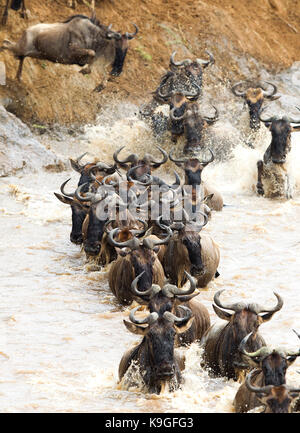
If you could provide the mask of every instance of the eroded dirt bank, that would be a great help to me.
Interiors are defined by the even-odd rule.
[[[129,0],[122,2],[115,0],[102,0],[97,3],[96,13],[101,22],[107,24],[112,23],[115,30],[132,31],[131,22],[137,23],[140,30],[138,36],[131,42],[124,70],[121,76],[111,81],[103,92],[99,93],[92,91],[102,80],[101,72],[95,69],[91,75],[83,76],[78,73],[79,66],[65,66],[32,59],[26,59],[21,84],[14,80],[18,62],[7,52],[0,53],[0,60],[5,62],[7,73],[7,86],[0,86],[0,98],[8,97],[12,99],[7,108],[27,123],[52,124],[80,124],[94,121],[99,109],[112,99],[127,100],[134,102],[140,102],[150,97],[158,82],[159,78],[168,65],[171,52],[176,50],[179,56],[205,56],[204,50],[209,49],[215,54],[216,64],[205,77],[205,83],[220,82],[230,85],[233,80],[248,78],[259,78],[261,67],[273,74],[289,67],[299,59],[300,43],[300,0],[260,0],[222,1],[214,0],[200,1],[188,0],[184,2],[175,0]],[[54,22],[61,21],[74,14],[74,10],[67,7],[67,0],[31,0],[28,4],[30,15],[28,21],[22,20],[17,12],[9,11],[8,26],[0,28],[0,40],[7,39],[15,41],[27,26],[41,22]],[[78,5],[76,13],[90,14],[89,9],[84,5]]]

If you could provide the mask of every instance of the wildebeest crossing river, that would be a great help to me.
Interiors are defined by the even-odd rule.
[[[123,323],[129,312],[129,308],[120,307],[108,287],[107,268],[100,269],[86,262],[80,247],[70,243],[69,238],[71,215],[69,207],[59,203],[53,194],[68,177],[72,177],[69,188],[75,187],[78,180],[75,172],[69,167],[67,171],[56,173],[43,171],[22,173],[2,179],[0,192],[1,200],[1,281],[0,347],[1,377],[0,410],[6,412],[233,412],[232,402],[239,384],[231,380],[209,377],[207,372],[200,367],[201,351],[197,343],[181,350],[185,353],[187,361],[182,388],[174,392],[166,390],[159,395],[145,393],[139,386],[128,388],[125,383],[118,383],[118,366],[123,352],[140,339],[127,331]],[[300,330],[299,314],[300,246],[299,226],[300,222],[300,171],[296,172],[296,191],[293,199],[286,201],[269,200],[257,196],[254,188],[256,181],[256,163],[269,143],[267,135],[255,150],[236,141],[232,147],[232,158],[221,158],[206,168],[202,176],[212,183],[222,192],[226,206],[222,212],[213,212],[213,222],[203,229],[212,236],[221,249],[220,276],[198,295],[211,314],[212,323],[220,321],[212,310],[212,298],[217,289],[225,289],[224,298],[234,302],[239,300],[256,302],[272,306],[274,302],[273,290],[284,298],[284,306],[270,322],[262,325],[260,332],[269,344],[289,348],[299,348],[299,341],[291,329]],[[87,126],[80,140],[64,136],[62,141],[50,141],[51,149],[64,161],[86,151],[106,162],[111,162],[112,153],[123,144],[128,151],[145,152],[154,142],[149,127],[135,116],[138,108],[129,104],[121,104],[115,109],[102,113],[96,126]],[[300,134],[293,133],[290,158],[296,168],[300,163]],[[298,359],[287,371],[287,382],[296,385],[300,384]],[[172,165],[168,163],[159,172],[167,180],[172,179]],[[234,129],[227,125],[227,136],[236,137]],[[170,143],[165,146],[170,151]]]

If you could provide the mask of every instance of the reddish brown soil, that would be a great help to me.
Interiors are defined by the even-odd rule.
[[[140,27],[139,35],[131,41],[123,72],[121,76],[109,82],[106,88],[100,93],[93,92],[94,87],[102,81],[101,71],[94,70],[89,77],[78,73],[79,67],[58,65],[32,59],[25,59],[22,81],[19,85],[14,79],[18,62],[8,52],[1,52],[0,59],[6,63],[7,73],[7,85],[0,88],[0,96],[9,96],[13,100],[9,108],[25,121],[45,124],[50,123],[71,124],[92,122],[101,106],[112,98],[119,98],[142,102],[145,98],[149,99],[152,91],[156,88],[161,75],[168,66],[170,54],[176,49],[178,58],[187,57],[205,57],[204,50],[207,48],[214,53],[216,60],[215,71],[208,75],[207,80],[230,81],[245,77],[239,67],[238,58],[245,58],[254,77],[261,66],[274,73],[279,70],[290,67],[294,61],[299,60],[300,44],[300,0],[231,0],[125,0],[96,0],[97,6],[96,13],[101,22],[107,24],[112,23],[115,30],[132,31],[131,21]],[[39,22],[54,22],[61,21],[75,12],[67,6],[67,0],[27,0],[27,6],[30,11],[29,21],[22,20],[17,12],[10,11],[7,27],[0,27],[0,40],[7,38],[15,42],[26,27]],[[89,9],[81,3],[75,13],[91,14]]]

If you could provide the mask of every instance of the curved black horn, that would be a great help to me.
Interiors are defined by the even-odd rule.
[[[73,198],[75,195],[75,193],[66,193],[64,188],[66,184],[70,181],[71,178],[68,179],[64,182],[62,184],[60,188],[61,193],[67,197],[69,197]]]
[[[188,295],[192,294],[196,290],[197,284],[197,280],[188,273],[189,272],[184,271],[184,272],[190,283],[190,287],[186,289],[180,288],[174,285],[165,285],[162,290],[163,294],[165,290],[165,292],[168,293],[168,292],[174,295]]]
[[[266,81],[265,83],[269,84],[273,88],[270,92],[266,92],[262,86],[262,88],[264,96],[264,97],[269,98],[273,97],[277,92],[277,86],[270,82]]]
[[[211,123],[216,122],[219,118],[219,114],[218,110],[214,105],[213,107],[215,110],[215,115],[212,117],[203,116],[203,118],[206,122]]]
[[[174,51],[170,57],[170,64],[172,64],[172,65],[177,67],[190,64],[193,62],[189,59],[186,59],[181,61],[175,62],[174,58],[176,54],[176,51]]]
[[[128,248],[134,249],[138,248],[140,244],[138,239],[135,237],[132,238],[124,242],[118,242],[114,240],[114,235],[120,231],[119,227],[114,229],[108,232],[108,240],[111,245],[119,248],[130,247]]]
[[[122,149],[126,147],[127,146],[122,146],[114,152],[113,157],[114,161],[120,165],[121,166],[125,166],[126,168],[126,163],[129,163],[136,164],[138,160],[138,155],[134,154],[130,154],[125,160],[121,161],[118,157],[118,156]]]
[[[184,325],[192,316],[193,314],[189,307],[184,306],[180,306],[178,307],[185,311],[186,315],[182,317],[178,317],[174,314],[168,311],[165,311],[163,315],[164,318],[170,322],[175,324],[176,326],[180,327],[180,325]]]
[[[184,162],[185,162],[187,158],[179,159],[175,159],[172,155],[174,149],[172,149],[172,150],[169,154],[169,159],[173,162],[177,164],[184,164]]]
[[[244,97],[246,93],[246,91],[238,91],[237,88],[241,85],[247,82],[243,81],[239,81],[239,82],[234,85],[233,85],[231,89],[234,94],[235,95],[240,97]]]
[[[132,282],[131,287],[132,292],[136,295],[142,298],[142,299],[146,297],[147,298],[151,299],[151,297],[152,297],[161,290],[160,286],[156,285],[157,284],[152,284],[152,286],[148,289],[144,291],[139,291],[137,288],[138,282],[145,272],[144,270],[143,272],[138,275]]]
[[[156,145],[157,149],[162,153],[163,157],[164,158],[160,161],[156,161],[154,157],[151,154],[151,165],[153,168],[157,168],[168,161],[168,155],[166,151],[160,147],[161,146]]]
[[[112,24],[110,24],[107,29],[106,34],[105,38],[106,37],[108,39],[115,39],[120,40],[122,37],[123,36],[119,33],[112,30],[111,31],[112,27]]]
[[[243,302],[231,304],[229,303],[225,304],[225,303],[220,301],[220,294],[226,290],[224,289],[217,291],[214,296],[214,302],[217,306],[221,308],[226,309],[232,310],[236,312],[240,311],[245,308],[248,306],[244,303]]]
[[[251,380],[253,376],[253,375],[257,373],[257,371],[258,370],[254,369],[250,371],[246,377],[246,378],[245,382],[248,389],[252,392],[257,393],[261,393],[268,394],[274,385],[269,385],[262,387],[257,387],[251,384]]]
[[[146,317],[143,319],[138,319],[134,316],[135,312],[141,308],[141,306],[139,306],[131,310],[129,317],[132,323],[137,324],[148,324],[150,325],[156,321],[157,321],[158,317],[159,317],[158,313],[154,312],[150,314]]]
[[[70,158],[71,167],[77,172],[81,174],[83,167],[84,169],[84,164],[82,167],[80,164],[81,159],[89,152],[86,152],[81,155],[75,160],[74,160]]]
[[[212,64],[212,66],[215,62],[215,60],[213,54],[207,50],[204,51],[209,55],[209,60],[205,60],[198,58],[196,60],[197,63],[205,68],[209,65]]]
[[[132,24],[135,28],[135,32],[134,33],[130,33],[126,32],[125,35],[126,38],[130,40],[134,38],[137,34],[139,30],[138,26],[136,24],[132,23]]]

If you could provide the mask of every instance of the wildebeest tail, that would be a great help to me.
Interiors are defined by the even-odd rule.
[[[11,9],[15,10],[16,11],[20,9],[22,2],[22,0],[12,0],[11,5]]]

